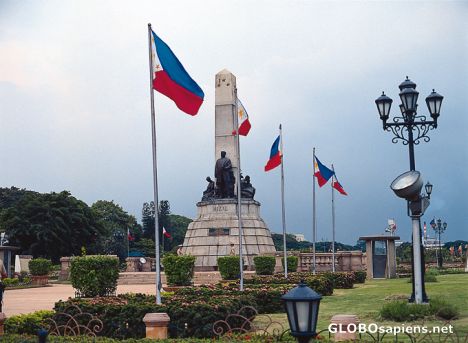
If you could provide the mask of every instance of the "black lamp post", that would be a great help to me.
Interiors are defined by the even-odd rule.
[[[445,221],[442,224],[442,220],[439,218],[436,223],[434,219],[431,221],[431,225],[435,232],[438,236],[439,246],[438,267],[441,268],[443,267],[443,260],[441,244],[441,234],[444,233],[448,225]]]
[[[440,114],[440,110],[443,97],[434,91],[426,98],[426,103],[432,120],[430,120],[424,115],[418,115],[417,110],[418,105],[417,102],[419,94],[416,90],[416,84],[407,78],[399,86],[401,103],[399,107],[401,115],[395,115],[389,122],[390,114],[390,110],[393,100],[384,93],[375,101],[384,130],[392,132],[394,136],[391,141],[396,144],[400,141],[405,145],[408,145],[410,165],[410,170],[415,172],[415,167],[414,146],[419,144],[421,140],[425,142],[429,142],[431,138],[427,135],[430,130],[437,128],[437,121]],[[413,271],[415,270],[414,263],[421,263],[423,301],[427,302],[427,297],[424,284],[424,249],[422,243],[421,234],[420,236],[421,261],[416,261],[412,258]],[[410,216],[419,217],[424,213],[419,210],[412,211]],[[413,302],[415,298],[414,279],[414,272],[412,278],[413,289],[410,301]],[[432,191],[432,185],[430,184],[425,188],[429,196]],[[410,202],[408,202],[408,212],[410,212]],[[420,229],[420,219],[419,221],[419,231]]]
[[[310,288],[302,281],[297,286],[281,297],[286,311],[292,336],[296,337],[299,343],[306,343],[317,336],[316,327],[318,318],[319,306],[322,296],[317,293]]]

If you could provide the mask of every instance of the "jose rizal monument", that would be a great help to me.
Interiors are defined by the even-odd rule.
[[[232,255],[239,255],[239,234],[237,204],[237,182],[236,178],[238,165],[236,136],[232,133],[237,130],[235,117],[236,113],[236,78],[232,73],[225,69],[215,75],[215,154],[213,175],[214,179],[210,176],[206,177],[207,185],[200,202],[197,203],[197,216],[193,222],[189,224],[181,251],[181,253],[196,256],[195,271],[208,271],[217,269],[217,257]],[[250,269],[253,265],[253,258],[258,255],[276,252],[269,228],[260,216],[260,203],[254,199],[255,191],[249,176],[245,175],[241,180],[242,244],[244,263]]]

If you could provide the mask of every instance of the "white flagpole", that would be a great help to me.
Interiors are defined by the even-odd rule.
[[[281,189],[282,211],[282,215],[283,237],[283,241],[284,263],[284,275],[286,279],[288,276],[287,259],[286,236],[286,226],[285,211],[284,188],[284,170],[283,166],[284,162],[283,157],[283,144],[282,129],[282,125],[280,123],[279,127],[280,139],[281,173]]]
[[[160,291],[162,287],[160,269],[160,258],[159,235],[159,224],[158,211],[159,213],[158,190],[157,165],[156,140],[156,127],[154,103],[153,78],[153,67],[152,44],[152,31],[151,24],[148,25],[149,60],[150,76],[150,88],[151,110],[152,139],[152,148],[153,170],[153,191],[154,195],[155,217],[155,249],[156,271],[156,304],[161,304],[161,296]]]
[[[239,246],[240,280],[240,285],[239,287],[240,291],[244,291],[243,258],[243,246],[242,241],[243,237],[242,230],[242,220],[241,197],[241,181],[240,176],[241,172],[240,157],[240,151],[239,120],[237,100],[237,88],[235,88],[235,116],[234,120],[236,133],[237,159],[237,166],[238,164],[237,173],[237,204],[238,226]]]
[[[335,214],[334,195],[334,189],[333,185],[334,181],[334,175],[332,175],[331,189],[332,193],[332,272],[335,272]],[[332,170],[334,174],[334,167],[332,163]]]
[[[316,184],[315,175],[313,175],[313,262],[312,269],[314,276],[316,273],[316,193],[315,188],[316,190],[315,182]],[[315,157],[315,146],[313,149],[313,174],[315,174],[315,162],[316,164]]]

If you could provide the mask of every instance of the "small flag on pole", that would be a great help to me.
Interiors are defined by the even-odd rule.
[[[243,105],[239,99],[236,99],[237,103],[238,121],[238,125],[239,125],[238,129],[239,135],[247,136],[251,128],[251,123],[250,123],[248,114]],[[234,135],[237,133],[235,129],[232,133]]]
[[[166,43],[162,40],[151,30],[151,49],[153,72],[153,88],[173,100],[178,108],[189,115],[196,115],[204,99],[204,93],[197,83],[192,79],[178,59]]]
[[[280,136],[278,136],[274,142],[271,148],[270,155],[270,157],[267,163],[264,168],[265,172],[266,172],[275,168],[280,165],[281,165],[281,152],[279,149],[280,140]]]
[[[318,185],[321,187],[327,183],[330,178],[334,175],[334,172],[330,169],[323,165],[315,155],[314,168],[314,175],[317,179]]]
[[[127,235],[128,241],[134,241],[135,238],[133,237],[128,227],[127,231]]]
[[[337,190],[340,194],[344,195],[348,195],[345,190],[344,190],[342,186],[338,181],[336,177],[336,174],[334,174],[332,178],[332,187]]]
[[[163,233],[166,238],[171,238],[171,236],[169,232],[167,232],[167,231],[163,226]]]

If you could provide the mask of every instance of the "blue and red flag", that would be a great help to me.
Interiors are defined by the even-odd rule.
[[[344,195],[348,195],[345,190],[344,190],[342,186],[338,181],[335,174],[332,178],[332,187],[337,190],[340,194]]]
[[[334,175],[334,172],[330,169],[323,165],[315,155],[314,168],[314,175],[317,179],[318,185],[321,187],[327,183],[330,178]]]
[[[274,142],[271,148],[270,157],[267,163],[264,168],[265,172],[266,172],[275,168],[280,165],[282,160],[281,157],[281,152],[279,149],[280,140],[280,136],[278,136]]]
[[[153,72],[153,88],[173,100],[178,108],[189,115],[196,115],[204,99],[204,93],[197,83],[192,79],[178,59],[166,43],[159,38],[152,30],[151,41]]]

